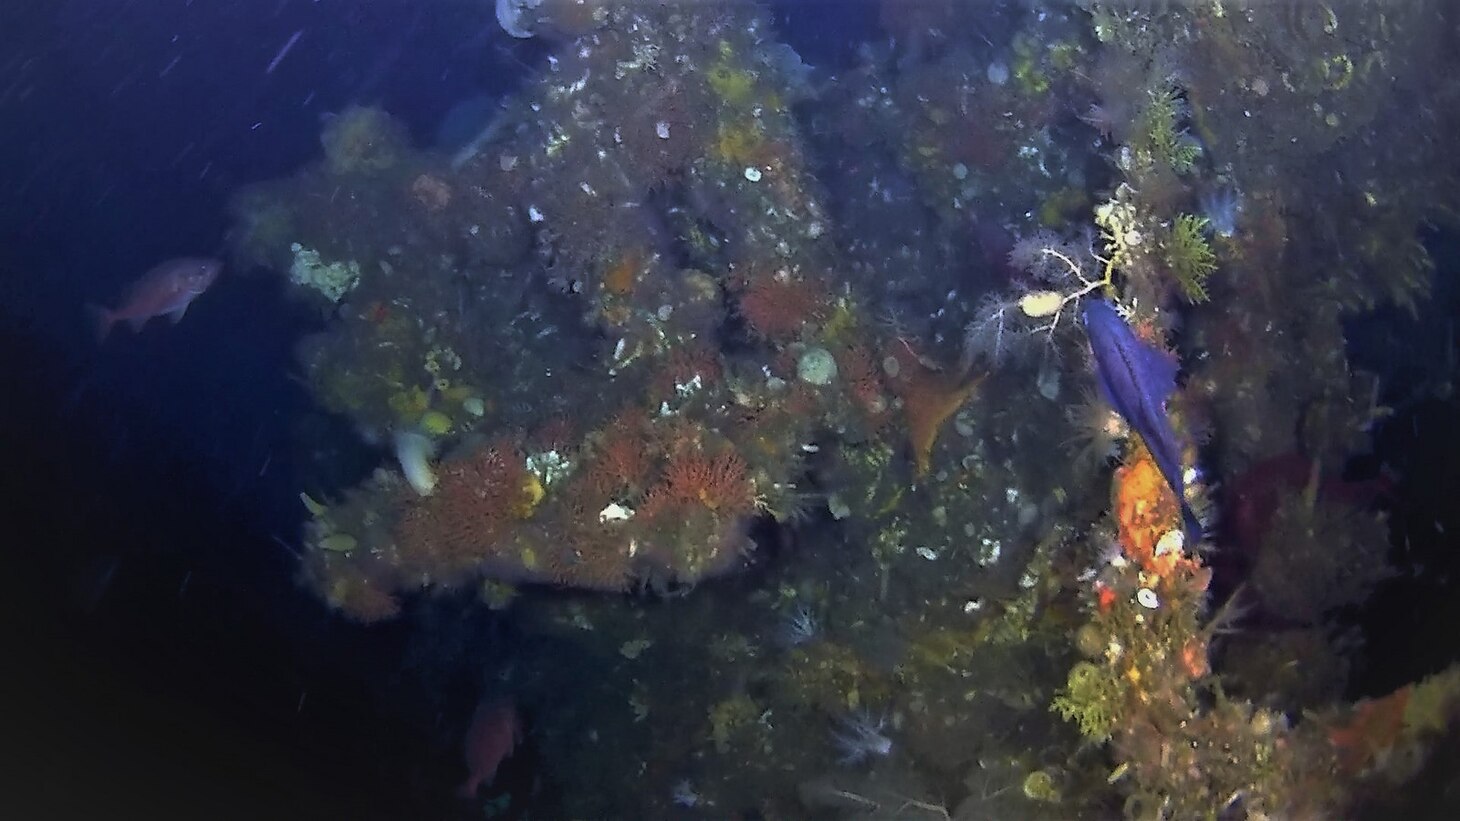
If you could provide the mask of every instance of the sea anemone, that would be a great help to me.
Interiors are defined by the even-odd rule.
[[[1081,471],[1097,469],[1119,454],[1119,448],[1129,435],[1129,427],[1126,422],[1095,389],[1088,387],[1083,391],[1081,400],[1066,408],[1066,417],[1072,427],[1072,433],[1065,445],[1073,454],[1075,466]]]
[[[862,711],[842,718],[838,722],[838,729],[833,731],[832,735],[834,743],[841,755],[840,762],[844,765],[856,764],[874,757],[885,757],[891,753],[892,741],[883,731],[886,723],[885,718],[873,719],[869,713]]]
[[[796,606],[794,610],[784,618],[778,631],[778,638],[781,644],[787,647],[797,647],[812,641],[819,635],[819,626],[814,613],[810,607],[803,603]]]
[[[1199,198],[1201,214],[1207,221],[1206,226],[1217,235],[1226,238],[1232,237],[1236,232],[1243,208],[1240,192],[1232,186],[1222,185],[1202,192]]]

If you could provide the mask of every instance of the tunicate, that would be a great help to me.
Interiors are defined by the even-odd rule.
[[[828,511],[834,520],[842,520],[848,518],[851,514],[850,506],[839,496],[834,493],[828,497],[827,502]]]
[[[1046,363],[1037,374],[1036,385],[1038,393],[1049,401],[1056,401],[1060,392],[1060,372],[1058,368]]]
[[[955,417],[954,422],[955,431],[961,436],[966,438],[973,436],[976,431],[973,415],[965,410],[960,410]]]
[[[531,29],[531,24],[536,21],[526,19],[528,12],[540,6],[544,0],[496,0],[496,14],[498,22],[507,33],[515,38],[524,39],[533,37],[534,33]]]

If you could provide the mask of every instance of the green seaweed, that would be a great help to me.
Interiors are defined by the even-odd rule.
[[[1184,113],[1184,105],[1175,88],[1164,84],[1149,93],[1149,99],[1142,113],[1134,146],[1147,162],[1168,167],[1177,174],[1184,174],[1192,170],[1202,151],[1199,143],[1193,139],[1178,124]]]
[[[1124,689],[1111,672],[1088,662],[1080,662],[1073,667],[1068,675],[1066,687],[1054,697],[1051,707],[1064,718],[1077,724],[1083,735],[1092,740],[1101,741],[1109,738],[1121,712],[1121,703],[1124,697]]]
[[[1175,220],[1165,247],[1166,262],[1185,299],[1194,304],[1205,302],[1210,298],[1206,285],[1207,279],[1217,266],[1215,254],[1203,233],[1208,223],[1207,218],[1182,213]]]

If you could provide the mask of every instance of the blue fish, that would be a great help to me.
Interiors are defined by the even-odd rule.
[[[1171,426],[1165,403],[1174,390],[1178,364],[1174,357],[1143,342],[1137,338],[1127,323],[1106,300],[1087,297],[1082,308],[1082,317],[1092,349],[1097,379],[1104,397],[1141,437],[1179,501],[1188,544],[1200,539],[1203,528],[1185,498],[1180,444]]]

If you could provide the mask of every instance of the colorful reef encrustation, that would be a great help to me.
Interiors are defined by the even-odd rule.
[[[528,654],[506,678],[567,818],[1314,818],[1341,815],[1414,778],[1460,709],[1455,668],[1355,701],[1346,679],[1353,650],[1335,618],[1392,574],[1377,495],[1342,492],[1345,460],[1362,450],[1378,413],[1373,382],[1344,358],[1343,321],[1375,307],[1422,308],[1431,264],[1417,231],[1455,214],[1457,158],[1425,135],[1456,128],[1456,110],[1414,110],[1445,81],[1431,70],[1455,25],[1447,3],[1345,4],[877,3],[882,34],[836,75],[802,62],[755,3],[499,2],[501,26],[548,55],[477,136],[450,151],[420,147],[386,110],[352,107],[325,125],[318,162],[236,193],[230,264],[272,270],[326,319],[297,355],[318,405],[346,419],[383,458],[360,483],[303,486],[302,579],[344,617],[364,622],[509,608],[528,638],[592,665],[593,675]],[[1168,366],[1126,370],[1140,402],[1109,407],[1095,386],[1134,357]],[[1088,336],[1078,317],[1094,305],[1101,327]]]

